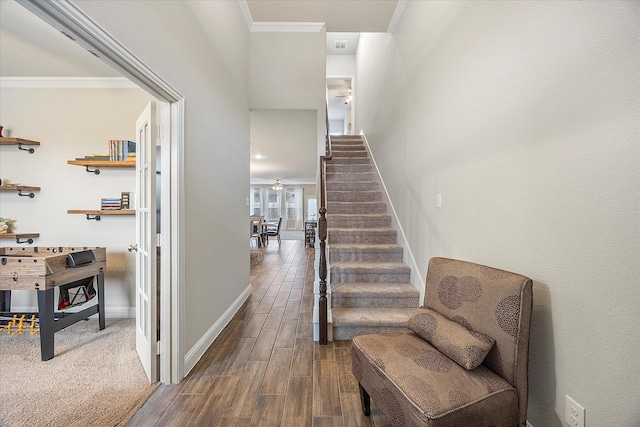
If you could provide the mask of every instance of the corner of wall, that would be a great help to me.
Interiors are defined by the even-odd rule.
[[[217,321],[213,324],[191,349],[185,354],[184,363],[184,378],[188,374],[204,354],[213,342],[227,325],[238,311],[251,294],[251,285],[249,284]]]

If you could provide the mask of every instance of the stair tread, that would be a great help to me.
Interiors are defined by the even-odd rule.
[[[406,283],[339,283],[332,286],[332,290],[331,291],[333,295],[339,294],[360,295],[358,294],[367,295],[373,294],[376,298],[381,294],[405,294],[409,296],[419,296],[420,292],[410,284]]]
[[[370,327],[394,325],[399,326],[405,326],[411,316],[421,309],[417,307],[415,308],[334,308],[332,311],[332,321],[334,326],[339,325],[346,325],[350,324],[361,325],[365,324]]]

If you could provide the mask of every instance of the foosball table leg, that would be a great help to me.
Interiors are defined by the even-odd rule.
[[[105,317],[104,294],[104,273],[99,273],[97,276],[98,296],[97,294],[98,300],[98,305],[99,325],[99,329],[101,330],[105,329]]]
[[[44,290],[38,290],[38,302],[40,330],[41,354],[41,360],[44,361],[52,359],[54,355],[54,301],[54,288]]]
[[[9,290],[0,290],[0,312],[10,312],[11,310],[11,291]]]

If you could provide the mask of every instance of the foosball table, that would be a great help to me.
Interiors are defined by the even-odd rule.
[[[54,334],[59,331],[77,322],[95,314],[99,314],[99,330],[105,329],[104,300],[104,273],[106,269],[106,248],[38,247],[0,247],[0,317],[9,317],[17,315],[11,309],[11,291],[20,290],[37,290],[38,309],[37,313],[32,313],[38,317],[40,332],[41,358],[44,362],[54,357]],[[81,305],[96,296],[96,292],[93,286],[94,278],[97,285],[97,304],[72,313],[63,310],[76,305]],[[54,290],[59,289],[59,299],[56,305]]]

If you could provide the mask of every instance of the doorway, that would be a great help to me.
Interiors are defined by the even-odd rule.
[[[163,152],[161,163],[161,184],[168,194],[160,200],[162,247],[160,273],[160,314],[160,336],[159,353],[163,355],[160,361],[160,381],[164,383],[176,383],[182,380],[184,367],[184,352],[180,338],[182,314],[182,298],[181,287],[184,282],[182,247],[182,222],[183,203],[178,195],[182,194],[184,121],[184,100],[183,96],[127,51],[107,33],[96,27],[94,22],[80,10],[70,3],[26,1],[21,4],[51,26],[60,31],[154,97],[161,101],[160,114],[162,126],[159,135]],[[146,267],[155,269],[155,265]]]
[[[329,77],[327,81],[328,107],[328,115],[330,131],[331,135],[350,135],[353,131],[353,107],[354,97],[351,77]]]

